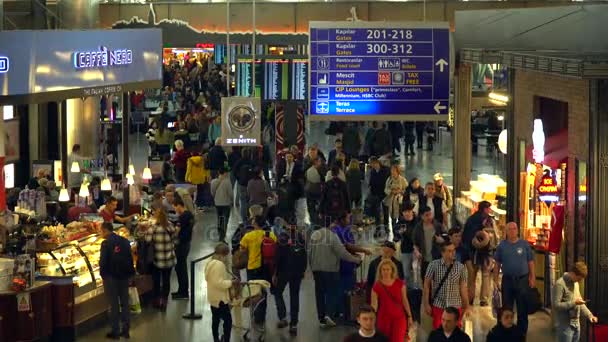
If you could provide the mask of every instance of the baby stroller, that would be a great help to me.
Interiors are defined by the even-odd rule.
[[[232,300],[232,306],[239,306],[245,308],[249,308],[250,320],[250,327],[248,328],[243,336],[243,341],[264,341],[264,333],[263,329],[256,329],[254,323],[254,310],[266,299],[263,295],[263,291],[268,290],[271,286],[269,282],[265,280],[250,280],[252,281],[242,282],[238,285],[240,287],[239,296]]]

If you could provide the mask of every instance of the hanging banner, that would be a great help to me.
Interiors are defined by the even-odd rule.
[[[560,252],[562,243],[563,230],[565,218],[565,210],[564,206],[557,205],[552,208],[551,223],[551,231],[549,239],[548,249],[549,251],[557,254]]]
[[[261,145],[261,103],[260,98],[248,97],[223,97],[221,104],[222,111],[221,124],[221,138],[223,146],[256,146]]]
[[[275,106],[275,129],[276,135],[275,144],[276,156],[282,156],[282,150],[293,145],[297,146],[301,154],[304,154],[305,142],[304,127],[305,123],[304,118],[304,110],[303,106],[295,102],[287,102],[283,103],[280,103]]]

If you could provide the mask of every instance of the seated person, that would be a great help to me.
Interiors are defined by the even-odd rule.
[[[105,206],[99,210],[99,214],[101,215],[105,222],[109,222],[113,223],[115,221],[124,224],[131,221],[136,215],[134,214],[124,217],[114,214],[118,204],[118,200],[114,197],[110,196],[106,202]]]
[[[382,246],[382,254],[378,257],[370,262],[368,271],[367,276],[367,283],[368,293],[371,293],[371,289],[376,281],[377,271],[378,266],[382,259],[389,259],[396,265],[399,279],[404,280],[404,276],[403,265],[399,260],[395,258],[396,248],[395,244],[390,241],[385,241]]]

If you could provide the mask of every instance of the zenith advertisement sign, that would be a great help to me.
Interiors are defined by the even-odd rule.
[[[128,49],[110,50],[105,46],[100,46],[98,51],[74,52],[73,57],[74,67],[78,69],[99,68],[116,66],[129,65],[133,63],[133,51]]]

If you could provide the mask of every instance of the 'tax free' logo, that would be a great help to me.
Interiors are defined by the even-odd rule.
[[[0,56],[0,73],[7,73],[9,70],[9,58],[5,56]]]

